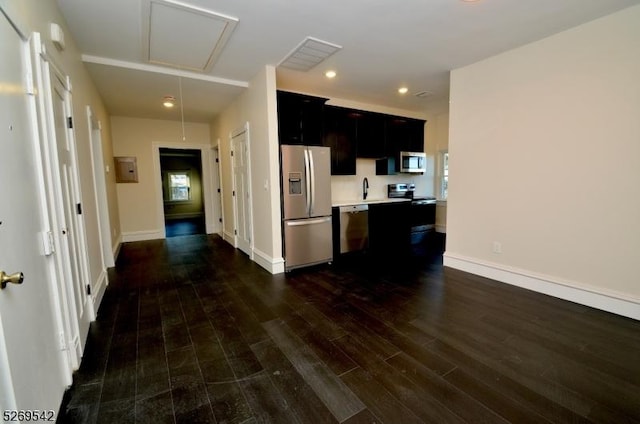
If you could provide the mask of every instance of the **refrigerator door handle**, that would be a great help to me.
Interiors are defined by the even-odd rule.
[[[291,227],[298,226],[303,226],[310,225],[319,224],[331,221],[331,217],[326,217],[328,218],[313,219],[309,219],[294,221],[285,221],[286,225]]]
[[[315,193],[316,189],[315,182],[315,168],[313,156],[313,151],[308,149],[309,153],[309,159],[311,180],[310,183],[311,190],[310,201],[310,206],[309,208],[310,216],[314,214],[315,198]]]
[[[311,171],[309,155],[309,151],[305,147],[304,151],[305,179],[306,191],[305,195],[306,205],[306,209],[307,215],[310,215],[311,205],[311,183],[310,179]]]

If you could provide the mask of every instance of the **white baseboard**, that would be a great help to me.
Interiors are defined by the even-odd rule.
[[[96,283],[92,285],[92,296],[94,312],[94,317],[97,317],[97,312],[104,296],[106,289],[108,285],[108,275],[105,269],[100,274]]]
[[[221,236],[222,238],[222,227],[219,225],[212,225],[209,229],[209,226],[206,231],[207,231],[207,234],[217,234]]]
[[[285,272],[285,263],[284,258],[273,258],[260,250],[253,248],[254,256],[253,260],[272,274],[277,274]]]
[[[640,320],[640,299],[635,299],[620,293],[593,288],[588,288],[574,282],[564,281],[560,278],[538,274],[525,270],[445,252],[443,259],[444,266],[453,268],[516,286],[580,304],[638,320]]]
[[[161,239],[165,238],[164,234],[162,230],[153,230],[151,231],[140,231],[123,233],[122,238],[123,242],[130,242],[152,240]]]
[[[222,233],[222,238],[230,244],[235,247],[236,247],[235,242],[235,235],[223,230]]]
[[[122,243],[122,236],[120,233],[116,239],[115,238],[115,243],[112,247],[114,262],[117,260],[120,250]]]

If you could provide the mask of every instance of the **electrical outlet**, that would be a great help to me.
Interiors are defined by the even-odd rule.
[[[500,242],[496,241],[494,241],[493,244],[493,253],[497,254],[501,254],[502,252],[502,246]]]

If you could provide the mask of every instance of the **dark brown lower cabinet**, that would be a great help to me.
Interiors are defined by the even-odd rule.
[[[369,205],[369,249],[371,254],[383,260],[404,257],[410,254],[411,241],[410,230],[410,202],[398,202],[396,203],[378,203]]]

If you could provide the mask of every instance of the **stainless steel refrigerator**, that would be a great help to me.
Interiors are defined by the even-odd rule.
[[[332,238],[330,148],[324,147],[289,145],[282,145],[281,150],[281,159],[283,211],[285,271],[297,268],[317,264],[331,262],[333,258]]]

